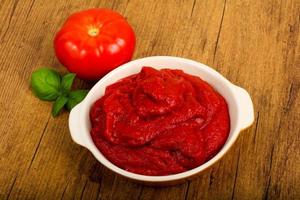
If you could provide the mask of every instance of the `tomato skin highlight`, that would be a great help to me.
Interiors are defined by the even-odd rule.
[[[55,36],[54,43],[55,53],[59,61],[71,72],[76,73],[79,78],[90,80],[97,80],[107,73],[120,65],[130,61],[133,55],[135,47],[135,34],[132,28],[123,16],[112,10],[99,8],[101,9],[91,9],[78,12],[71,15],[65,22],[62,27]]]

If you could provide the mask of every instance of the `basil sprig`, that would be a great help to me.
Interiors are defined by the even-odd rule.
[[[56,99],[60,94],[61,77],[56,71],[46,68],[42,68],[32,73],[31,82],[31,86],[33,91],[36,96],[42,100],[48,101],[52,101]]]
[[[70,110],[84,99],[88,92],[87,90],[81,90],[71,91],[72,85],[76,75],[72,73],[67,74],[62,77],[61,75],[54,70],[49,68],[40,68],[32,73],[31,80],[31,87],[34,94],[40,99],[46,101],[54,101],[52,109],[52,114],[55,118],[59,114],[61,110],[65,107]]]
[[[70,110],[74,107],[84,99],[88,92],[87,90],[77,90],[75,91],[71,91],[68,96],[68,100],[66,104],[67,109]]]

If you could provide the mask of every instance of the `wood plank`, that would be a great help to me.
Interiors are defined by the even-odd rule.
[[[83,150],[71,141],[66,123],[68,115],[65,112],[65,117],[61,116],[60,120],[52,119],[50,115],[51,104],[47,103],[41,102],[34,98],[28,88],[28,77],[25,83],[19,84],[26,87],[27,97],[31,99],[25,102],[31,102],[31,107],[25,107],[25,111],[34,110],[28,113],[28,117],[35,116],[40,119],[44,116],[37,114],[42,112],[46,114],[46,122],[36,123],[40,121],[33,118],[32,122],[35,126],[32,129],[24,128],[26,130],[42,134],[37,137],[37,142],[27,137],[26,141],[30,141],[37,146],[33,148],[26,144],[22,148],[24,152],[23,155],[16,150],[18,156],[22,156],[22,159],[16,158],[11,154],[8,155],[12,162],[21,161],[28,164],[23,166],[27,169],[18,168],[19,177],[15,183],[10,195],[11,199],[24,197],[31,198],[35,197],[49,199],[61,196],[60,191],[69,180],[71,187],[73,182],[80,184],[81,178],[79,177],[68,179],[68,174],[62,174],[73,166],[65,166],[62,164],[71,164],[67,157],[63,154],[58,153],[64,150],[54,145],[53,149],[49,151],[49,143],[55,144],[64,143],[60,146],[68,148],[76,146],[70,150],[69,155],[76,154]],[[54,56],[53,51],[52,42],[53,36],[58,27],[63,21],[64,18],[76,10],[76,6],[82,6],[79,1],[77,5],[72,4],[73,8],[70,10],[70,1],[57,7],[55,6],[56,2],[51,2],[54,3],[45,5],[41,0],[30,7],[32,15],[27,16],[32,16],[31,25],[36,28],[32,30],[30,26],[26,27],[28,31],[26,35],[17,35],[21,38],[13,38],[17,41],[20,40],[24,41],[24,48],[29,44],[32,45],[32,40],[40,47],[36,49],[26,49],[29,55],[34,56],[37,63],[29,63],[34,66],[27,66],[27,74],[23,74],[26,76],[30,75],[32,67],[36,68],[40,65],[59,66]],[[36,106],[32,103],[38,103],[42,105],[39,110],[29,109]],[[31,154],[29,150],[33,150],[31,158],[27,159],[23,156],[27,153]],[[35,125],[42,125],[42,130],[39,132]],[[53,176],[48,176],[47,179],[39,179],[49,173]],[[24,2],[19,2],[20,7],[28,8],[22,4]],[[14,114],[21,117],[27,117],[20,113]],[[23,131],[24,137],[31,134]],[[57,165],[66,170],[59,171]],[[20,141],[12,141],[13,143],[22,144]],[[59,137],[51,134],[60,133]],[[52,16],[61,16],[61,18],[53,18]],[[15,34],[14,31],[19,29],[13,29],[11,34]],[[62,156],[60,161],[56,155]],[[38,15],[39,22],[35,20]],[[8,163],[8,166],[13,166],[13,164]],[[73,144],[70,147],[67,142]],[[23,140],[21,135],[18,139]],[[24,110],[18,109],[21,113]],[[64,13],[64,17],[59,13]],[[13,27],[18,28],[18,24]],[[8,61],[12,59],[4,58]],[[45,111],[45,106],[49,108]],[[47,131],[52,127],[52,131]],[[2,158],[7,161],[7,158],[3,157]],[[62,141],[67,140],[66,144]],[[39,156],[46,154],[48,156]],[[50,162],[47,165],[42,164]],[[32,50],[36,50],[35,54]],[[54,123],[60,123],[57,125]],[[59,180],[61,184],[58,184]],[[21,78],[24,79],[23,75]],[[89,7],[89,5],[84,6]],[[61,177],[63,175],[66,177]]]
[[[242,137],[243,144],[241,150],[238,168],[236,186],[234,192],[234,199],[262,199],[267,196],[268,184],[268,180],[270,176],[270,171],[273,164],[273,152],[275,147],[283,144],[277,142],[278,130],[282,121],[280,116],[282,112],[282,106],[286,100],[289,81],[285,75],[283,51],[285,47],[285,41],[289,34],[283,34],[288,17],[283,14],[287,11],[284,9],[290,2],[287,1],[283,2],[269,1],[271,2],[260,2],[255,5],[235,4],[232,8],[233,10],[240,9],[240,13],[232,12],[231,18],[237,19],[235,29],[236,34],[231,38],[232,30],[226,34],[227,30],[223,30],[224,40],[224,45],[220,45],[220,52],[224,52],[223,56],[229,60],[225,62],[229,64],[230,55],[234,55],[240,58],[245,57],[244,59],[240,59],[240,63],[232,63],[231,66],[238,66],[239,69],[236,75],[238,83],[244,85],[250,92],[253,98],[257,114],[257,124],[250,129],[250,134],[243,134]],[[224,27],[230,27],[231,21],[224,19]],[[295,70],[289,70],[288,73],[295,73]],[[258,16],[257,19],[253,18],[254,14]],[[290,9],[286,14],[291,15]],[[238,41],[236,44],[230,41]],[[225,71],[230,69],[224,67]]]

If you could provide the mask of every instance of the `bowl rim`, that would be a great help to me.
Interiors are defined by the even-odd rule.
[[[163,182],[174,181],[187,178],[195,175],[215,164],[217,162],[227,153],[237,139],[241,131],[249,127],[253,122],[245,127],[240,127],[237,121],[237,126],[234,132],[232,132],[232,138],[227,140],[226,142],[216,155],[206,162],[201,165],[197,167],[184,172],[169,175],[159,176],[151,176],[138,174],[127,171],[119,167],[108,160],[101,152],[96,146],[92,140],[92,145],[89,145],[90,141],[86,141],[87,138],[82,137],[83,143],[81,145],[88,149],[99,162],[107,168],[122,176],[138,181],[153,182]],[[79,110],[80,121],[89,120],[89,114],[87,119],[85,118],[89,112],[91,104],[90,103],[92,97],[95,93],[95,90],[108,79],[114,76],[114,74],[120,71],[125,70],[132,65],[146,60],[153,59],[165,59],[172,60],[176,62],[183,62],[192,65],[194,65],[215,77],[223,82],[235,98],[236,98],[234,94],[236,88],[241,88],[233,84],[222,75],[218,72],[206,65],[196,61],[184,58],[171,56],[151,56],[148,57],[137,59],[124,64],[108,73],[94,85],[87,95],[85,99],[81,103],[77,105]],[[82,132],[82,126],[80,130]],[[71,115],[73,110],[72,110],[70,114]],[[253,104],[252,107],[253,110]],[[71,133],[72,136],[72,130]]]

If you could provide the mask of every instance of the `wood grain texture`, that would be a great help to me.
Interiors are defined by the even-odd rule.
[[[300,199],[300,70],[300,0],[295,0],[153,0],[149,1],[135,0],[55,0],[51,1],[33,0],[0,0],[0,91],[0,199],[179,199]],[[118,176],[101,166],[88,151],[72,142],[67,125],[68,115],[66,111],[56,119],[50,116],[51,104],[37,99],[31,93],[28,81],[33,70],[43,66],[51,66],[64,73],[66,71],[55,58],[52,44],[54,35],[67,16],[73,12],[92,7],[104,7],[116,10],[123,14],[134,27],[137,37],[137,46],[134,58],[138,58],[153,55],[170,55],[190,58],[211,66],[233,82],[247,89],[251,95],[254,103],[256,120],[251,128],[243,132],[234,146],[226,156],[210,170],[193,180],[177,186],[161,188],[138,185]],[[76,88],[89,88],[93,85],[76,79]]]

